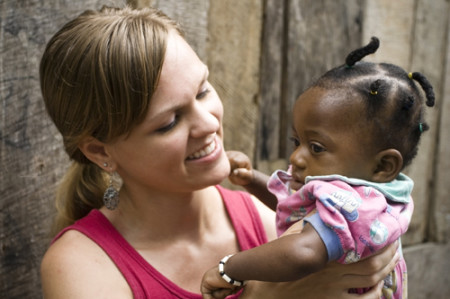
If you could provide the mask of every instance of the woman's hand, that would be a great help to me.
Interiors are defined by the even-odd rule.
[[[388,246],[383,250],[372,256],[364,259],[356,263],[348,264],[341,264],[334,262],[329,263],[326,268],[297,281],[282,283],[273,283],[252,281],[248,281],[243,293],[240,298],[245,299],[256,298],[260,299],[269,298],[283,298],[287,299],[291,298],[312,299],[342,299],[349,298],[372,299],[379,299],[381,296],[381,291],[383,284],[383,279],[394,269],[399,257],[397,253],[398,242]],[[349,294],[348,290],[352,288],[362,288],[374,286],[369,292],[360,295],[356,294]]]

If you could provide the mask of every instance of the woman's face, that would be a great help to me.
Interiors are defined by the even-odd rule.
[[[158,86],[151,100],[145,120],[128,135],[121,138],[113,143],[107,145],[107,150],[117,166],[116,170],[122,178],[125,186],[159,192],[188,192],[219,183],[228,176],[230,170],[229,163],[223,148],[223,133],[222,127],[223,107],[220,99],[214,89],[208,81],[208,70],[206,65],[202,63],[195,53],[182,37],[172,31],[168,38],[166,54]]]

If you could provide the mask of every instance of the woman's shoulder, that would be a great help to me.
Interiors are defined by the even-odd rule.
[[[43,289],[45,298],[84,298],[97,297],[98,294],[110,298],[132,298],[133,296],[128,285],[114,264],[104,251],[95,243],[85,235],[75,230],[68,230],[57,240],[48,249],[43,258],[41,265],[41,276]]]

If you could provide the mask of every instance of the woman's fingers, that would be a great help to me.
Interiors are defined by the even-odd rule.
[[[395,267],[398,261],[399,257],[397,249],[398,244],[391,244],[378,253],[359,262],[346,265],[347,269],[346,270],[347,274],[342,277],[344,283],[352,283],[354,288],[362,288],[374,286],[386,277]]]

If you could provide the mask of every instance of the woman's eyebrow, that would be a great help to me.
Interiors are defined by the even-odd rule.
[[[202,80],[200,81],[199,88],[200,89],[204,83],[208,80],[209,74],[209,69],[205,64],[204,67],[204,74]]]

